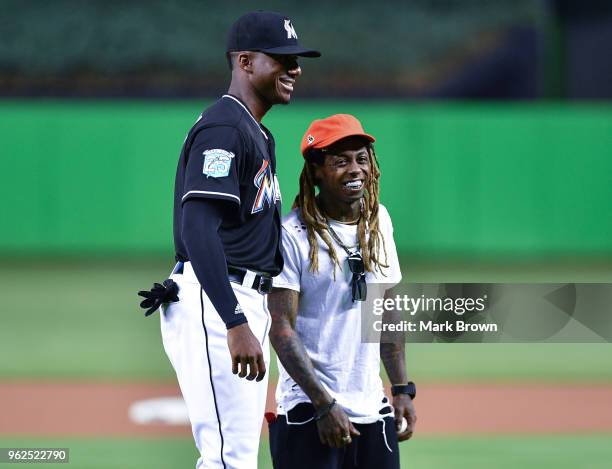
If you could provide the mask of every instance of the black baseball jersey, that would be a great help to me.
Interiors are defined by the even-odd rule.
[[[241,101],[234,96],[226,95],[204,111],[189,132],[182,149],[176,175],[174,207],[174,238],[177,262],[189,260],[181,234],[182,220],[182,203],[191,198],[215,199],[222,203],[226,212],[219,231],[227,263],[231,265],[276,275],[282,270],[283,262],[280,246],[281,212],[281,196],[276,173],[275,146],[273,136],[263,125],[259,124]]]

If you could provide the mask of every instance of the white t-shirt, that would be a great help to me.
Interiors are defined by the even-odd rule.
[[[282,235],[284,266],[282,273],[273,280],[274,287],[290,289],[300,292],[296,326],[296,330],[313,364],[317,376],[328,393],[344,408],[350,420],[356,423],[372,423],[380,418],[379,410],[386,405],[382,403],[384,398],[383,385],[380,376],[380,358],[379,343],[361,343],[361,301],[353,302],[351,294],[351,275],[345,250],[334,241],[334,247],[342,269],[337,267],[334,281],[333,263],[323,240],[317,235],[319,246],[318,258],[319,270],[315,274],[309,270],[309,245],[305,226],[299,216],[299,211],[295,209],[283,218]],[[384,276],[378,271],[366,274],[366,283],[371,284],[384,283],[387,289],[401,281],[401,275],[390,217],[385,207],[379,205],[379,228],[385,242],[388,268],[383,270]],[[285,370],[279,359],[278,364],[280,374],[276,394],[279,414],[284,414],[298,404],[311,401]],[[331,226],[345,245],[353,252],[358,246],[357,226],[330,221]],[[368,286],[368,295],[376,293],[376,289]],[[383,252],[379,258],[385,260]]]

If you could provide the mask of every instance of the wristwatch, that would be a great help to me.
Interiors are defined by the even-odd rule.
[[[412,400],[414,400],[416,395],[416,386],[414,382],[410,381],[406,384],[391,385],[391,390],[392,396],[396,396],[400,394],[405,394],[409,395]]]

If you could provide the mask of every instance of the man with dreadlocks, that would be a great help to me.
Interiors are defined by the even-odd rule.
[[[367,297],[367,284],[380,284],[386,290],[400,282],[401,276],[389,213],[379,202],[379,171],[373,145],[375,138],[364,132],[360,122],[352,115],[338,114],[312,123],[303,137],[301,151],[305,161],[293,210],[283,220],[282,231],[284,266],[282,273],[273,280],[274,289],[267,300],[273,321],[269,337],[278,355],[280,376],[276,394],[278,417],[268,413],[271,452],[275,469],[335,469],[360,468],[399,469],[398,442],[411,438],[416,418],[412,401],[416,392],[414,383],[408,380],[402,343],[361,343],[361,303]],[[392,384],[392,403],[384,394],[380,373],[381,357]]]

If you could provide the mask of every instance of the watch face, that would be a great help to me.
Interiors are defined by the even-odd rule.
[[[416,395],[416,386],[414,382],[409,382],[405,385],[393,385],[391,390],[393,396],[400,394],[405,394],[409,395],[413,400]]]

